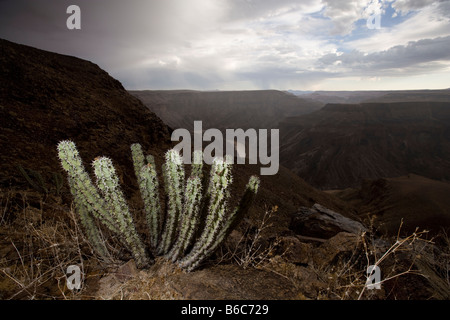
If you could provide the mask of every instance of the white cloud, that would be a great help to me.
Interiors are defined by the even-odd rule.
[[[369,36],[356,40],[347,42],[343,47],[349,50],[356,50],[369,53],[382,51],[398,45],[405,45],[412,41],[415,41],[450,35],[450,18],[446,16],[449,11],[443,10],[444,5],[449,4],[450,0],[445,3],[434,3],[425,7],[418,11],[405,21],[392,27],[383,27],[383,18],[381,21],[382,30],[374,30],[367,35]]]
[[[361,19],[367,19],[370,15],[381,13],[381,2],[377,0],[322,0],[325,5],[324,16],[330,18],[334,25],[334,28],[331,34],[342,35],[348,34],[355,29],[355,22]]]
[[[154,84],[153,75],[173,80],[172,87],[188,87],[200,89],[230,88],[244,86],[249,89],[260,88],[286,88],[311,87],[317,85],[323,79],[336,77],[381,76],[401,77],[434,72],[447,68],[448,57],[443,53],[450,51],[445,45],[446,38],[439,40],[434,38],[448,33],[437,5],[428,6],[401,24],[392,28],[392,32],[375,30],[369,37],[348,43],[337,43],[330,34],[337,31],[343,34],[349,33],[355,26],[355,22],[381,10],[381,2],[360,0],[340,2],[343,6],[339,7],[337,2],[329,0],[319,5],[308,2],[301,7],[297,6],[291,1],[276,2],[268,1],[257,10],[252,10],[253,2],[239,2],[240,8],[229,6],[238,2],[232,1],[227,8],[227,12],[219,16],[222,20],[213,27],[206,28],[203,33],[184,37],[187,44],[178,46],[175,51],[178,58],[176,65],[169,63],[170,59],[168,52],[163,52],[163,56],[154,58],[153,63],[147,64],[145,73],[148,81]],[[426,27],[412,30],[411,26],[426,22]],[[338,45],[352,52],[338,52]],[[330,19],[316,14],[323,9],[323,13]],[[433,38],[434,41],[418,41],[424,38]],[[403,4],[402,10],[407,10],[407,4]],[[161,85],[167,85],[167,81],[162,81]],[[438,57],[433,52],[444,55]],[[177,70],[180,77],[175,76]]]
[[[418,10],[433,4],[434,3],[439,2],[435,0],[397,0],[393,2],[392,6],[395,10],[397,12],[401,14],[405,14],[411,11]]]
[[[0,1],[0,36],[49,50],[77,56],[97,63],[129,88],[155,88],[164,89],[187,88],[199,89],[316,88],[322,82],[331,83],[328,79],[355,79],[368,73],[375,73],[374,84],[379,84],[383,78],[375,70],[384,70],[394,77],[436,73],[447,68],[448,58],[443,50],[450,50],[439,39],[447,41],[450,34],[450,1],[406,0],[257,0],[156,0],[102,1],[76,0],[82,11],[82,30],[76,33],[65,30],[65,6],[72,3],[67,0],[60,0],[57,5],[48,0],[40,0],[39,5],[30,0],[17,0],[7,4]],[[383,13],[382,30],[368,30],[363,20],[376,13]],[[394,20],[384,14],[390,3],[399,17]]]
[[[441,70],[449,70],[450,64],[450,36],[431,39],[426,39],[408,43],[406,46],[396,46],[384,51],[376,52],[368,54],[360,51],[352,51],[347,53],[337,54],[328,54],[319,59],[319,63],[323,69],[329,70],[330,66],[334,66],[339,61],[338,68],[332,68],[336,73],[349,75],[362,74],[369,76],[387,75],[392,76],[403,76],[429,73]]]

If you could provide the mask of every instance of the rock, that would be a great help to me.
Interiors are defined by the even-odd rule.
[[[291,230],[300,235],[328,239],[336,235],[341,232],[359,234],[368,230],[361,223],[351,219],[324,207],[319,204],[315,204],[312,208],[301,207],[298,212],[294,214],[289,227]]]
[[[315,250],[313,252],[312,260],[315,266],[324,266],[334,264],[336,263],[338,258],[343,258],[341,257],[347,256],[351,257],[360,247],[361,243],[361,237],[353,233],[341,232],[336,235],[325,242],[321,245]]]
[[[299,265],[306,265],[308,264],[313,252],[313,245],[309,243],[305,243],[300,241],[297,237],[293,236],[286,236],[280,238],[280,245],[279,252],[283,257],[287,261],[294,264]]]
[[[139,272],[137,268],[134,260],[130,260],[122,265],[114,272],[112,272],[101,278],[98,283],[97,296],[101,299],[109,300],[113,298],[120,290],[123,285],[128,281],[138,276]]]
[[[137,268],[134,260],[129,260],[128,262],[120,266],[115,274],[115,276],[118,280],[122,282],[130,279],[138,275],[139,272]]]
[[[178,293],[179,299],[196,300],[259,300],[263,299],[272,300],[288,300],[298,296],[300,290],[296,288],[292,281],[282,276],[270,271],[250,268],[244,269],[234,265],[218,265],[188,273],[181,273],[175,276],[171,277],[170,281],[166,282],[166,288],[171,291]]]

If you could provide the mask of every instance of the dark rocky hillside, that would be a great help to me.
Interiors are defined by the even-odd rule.
[[[71,139],[77,144],[84,159],[88,162],[98,155],[109,155],[122,167],[130,167],[129,148],[131,143],[140,142],[158,155],[170,141],[169,129],[158,117],[124,89],[122,85],[93,63],[73,57],[66,56],[0,40],[0,138],[1,144],[0,185],[5,186],[27,183],[16,166],[38,171],[48,179],[51,173],[60,169],[55,147],[60,140]],[[125,181],[130,181],[128,172]]]
[[[450,102],[400,102],[394,103],[329,104],[320,110],[307,115],[286,119],[281,125],[282,130],[280,162],[314,186],[323,189],[339,189],[359,186],[363,179],[376,179],[384,177],[395,177],[414,173],[437,180],[450,181]]]
[[[389,178],[382,178],[374,180],[365,180],[359,188],[334,191],[332,193],[360,208],[360,215],[372,220],[381,232],[392,234],[398,231],[401,226],[401,231],[407,234],[413,233],[417,227],[429,230],[431,234],[435,235],[443,230],[448,233],[450,228],[450,184],[434,180],[413,174],[409,174],[401,177]]]

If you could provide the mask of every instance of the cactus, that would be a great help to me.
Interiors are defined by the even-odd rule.
[[[136,261],[137,265],[144,266],[148,264],[149,259],[146,253],[145,248],[136,231],[129,209],[119,185],[119,180],[117,176],[113,165],[111,159],[104,157],[94,159],[93,165],[98,187],[102,193],[108,205],[108,208],[115,222],[119,229],[121,236],[122,234],[128,247],[131,251]]]
[[[81,159],[74,143],[70,141],[63,141],[58,144],[58,153],[63,169],[67,172],[69,184],[74,195],[80,198],[81,203],[91,212],[94,217],[98,219],[109,229],[113,232],[119,233],[119,229],[117,228],[111,215],[107,208],[105,200],[100,195],[97,188],[93,184],[87,172],[86,172]]]
[[[108,260],[109,254],[104,242],[101,239],[100,231],[95,224],[95,222],[89,211],[83,203],[82,198],[77,193],[77,188],[73,185],[73,181],[69,178],[69,184],[74,200],[76,210],[79,214],[81,223],[83,228],[90,243],[94,248],[94,249],[103,259]]]
[[[203,170],[202,172],[203,166],[203,154],[201,150],[195,150],[193,154],[194,162],[193,160],[192,167],[191,176],[195,176],[199,178],[201,181],[203,178]]]
[[[204,176],[203,178],[202,151],[195,151],[190,176],[186,181],[181,155],[175,150],[166,151],[163,167],[164,188],[167,197],[166,212],[161,209],[159,194],[159,185],[154,158],[150,155],[145,156],[141,147],[138,143],[131,145],[131,151],[134,169],[143,201],[148,230],[150,251],[155,255],[163,255],[188,271],[192,271],[212,255],[248,210],[257,192],[259,185],[259,178],[252,176],[237,207],[233,211],[228,210],[229,187],[232,182],[230,158],[215,159],[212,165],[206,190],[203,194]],[[76,207],[89,239],[94,243],[94,247],[103,257],[107,254],[105,245],[101,241],[100,233],[95,227],[94,218],[98,220],[111,231],[117,233],[126,247],[130,250],[139,267],[147,266],[151,261],[133,223],[130,211],[120,188],[117,176],[111,159],[104,157],[96,158],[93,163],[96,180],[95,187],[84,168],[74,143],[70,141],[61,141],[58,146],[59,156],[62,165],[68,174],[69,185],[75,200]],[[199,230],[204,213],[205,217],[203,228]]]
[[[229,194],[227,189],[232,181],[230,160],[215,159],[212,166],[210,176],[210,181],[208,191],[209,203],[208,214],[205,227],[200,237],[189,254],[184,257],[179,263],[180,266],[190,271],[196,268],[202,262],[212,254],[223,241],[232,229],[239,221],[237,218],[242,218],[249,208],[257,192],[260,181],[255,175],[251,177],[240,203],[236,209],[232,212],[227,212],[226,210]]]
[[[97,180],[97,187],[95,187],[84,167],[81,159],[74,143],[70,141],[63,141],[58,144],[58,153],[63,169],[67,172],[69,184],[82,220],[86,217],[85,211],[89,212],[92,216],[96,218],[111,231],[119,235],[119,238],[133,254],[137,264],[142,267],[146,266],[150,261],[132,223],[131,218],[122,193],[119,188],[118,183],[118,179],[116,175],[110,159],[106,158],[97,158],[93,163]],[[97,243],[98,239],[91,230],[94,230],[93,222],[85,219],[86,223],[87,234],[96,249],[102,246]],[[96,250],[102,255],[102,250]],[[99,194],[101,189],[103,196]]]
[[[198,227],[200,220],[199,214],[200,212],[200,205],[202,197],[202,187],[200,178],[196,176],[192,176],[188,179],[184,195],[185,195],[185,198],[182,217],[180,220],[180,227],[178,239],[176,243],[168,255],[173,261],[175,261],[186,252],[187,248],[191,245]]]
[[[142,167],[139,173],[140,181],[140,186],[141,194],[143,199],[146,216],[147,223],[149,230],[150,241],[150,245],[152,249],[156,249],[158,245],[158,241],[160,237],[161,229],[161,214],[162,216],[161,208],[159,200],[159,186],[156,171],[154,166],[149,163]]]
[[[155,162],[153,156],[149,155],[145,157],[140,144],[136,143],[131,145],[131,150],[135,174],[138,181],[140,191],[144,204],[144,209],[146,216],[147,225],[149,229],[150,243],[151,249],[156,249],[161,230],[161,208],[159,200],[159,185],[155,168]]]
[[[164,230],[162,236],[161,242],[157,252],[160,254],[167,254],[173,245],[181,216],[183,199],[184,173],[184,169],[182,163],[182,159],[178,152],[174,150],[170,150],[165,154],[166,162],[164,168],[165,187],[166,193],[168,197],[167,212]]]

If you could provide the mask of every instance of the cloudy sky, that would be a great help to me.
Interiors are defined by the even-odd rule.
[[[128,89],[178,89],[221,90],[277,89],[284,90],[357,90],[450,88],[450,1],[422,0],[223,0],[70,0],[0,0],[0,38],[60,53],[76,56],[96,63],[121,82]],[[70,4],[77,4],[81,10],[81,30],[69,30],[65,24],[69,16],[66,11]]]

